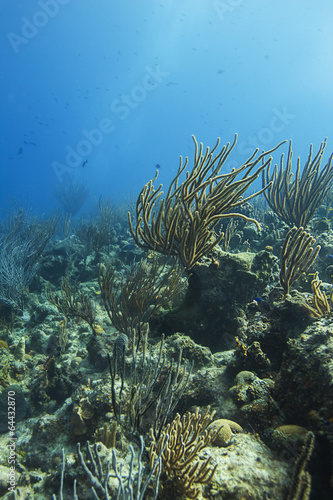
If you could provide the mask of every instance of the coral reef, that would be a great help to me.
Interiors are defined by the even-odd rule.
[[[272,163],[271,151],[250,159],[229,175],[219,172],[235,144],[205,150],[195,142],[194,168],[182,183],[181,177],[189,162],[183,161],[163,202],[160,189],[148,182],[138,197],[135,222],[131,220],[128,228],[125,208],[100,199],[95,212],[76,225],[66,217],[62,236],[56,215],[43,222],[18,212],[1,227],[0,254],[6,258],[1,263],[0,356],[0,495],[4,498],[101,498],[166,498],[235,499],[324,499],[332,497],[333,471],[333,348],[332,303],[333,263],[332,196],[307,212],[307,228],[290,228],[279,212],[267,212],[263,196],[245,195],[245,189]],[[4,282],[10,251],[27,242],[32,235],[30,270],[27,289],[22,287],[14,298]],[[319,176],[331,175],[330,160],[319,175],[321,156],[308,160],[307,173],[312,165]],[[280,201],[297,193],[297,186],[289,182],[289,191],[280,193]],[[316,198],[311,182],[303,180],[307,195]],[[139,247],[130,240],[131,233]]]

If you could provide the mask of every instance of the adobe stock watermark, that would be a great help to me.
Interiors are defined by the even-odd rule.
[[[214,0],[213,5],[214,9],[218,16],[221,21],[224,21],[226,15],[232,12],[238,7],[243,4],[243,0]]]
[[[275,108],[272,109],[272,114],[269,119],[266,127],[261,127],[255,134],[247,136],[247,139],[240,142],[237,142],[236,149],[239,155],[243,155],[248,157],[253,154],[255,149],[259,147],[259,152],[269,149],[269,147],[275,139],[277,133],[280,133],[287,128],[290,123],[297,117],[295,114],[289,112],[285,104],[281,109]],[[232,169],[240,166],[238,161],[232,159],[226,162],[225,167],[228,171]]]
[[[56,17],[62,6],[68,4],[71,0],[39,0],[38,4],[41,10],[37,10],[30,18],[24,17],[21,18],[22,24],[19,33],[14,32],[10,32],[6,35],[16,55],[18,53],[21,46],[27,44],[32,39],[36,37],[40,30],[46,26],[51,18]]]
[[[296,117],[296,115],[289,112],[286,106],[283,106],[282,109],[274,108],[272,110],[272,115],[268,122],[266,127],[260,128],[256,134],[248,136],[247,140],[239,143],[237,148],[239,153],[248,155],[253,153],[253,148],[259,148],[259,150],[266,149],[268,145],[272,143],[277,133],[281,133]]]
[[[158,64],[154,69],[149,66],[145,67],[146,73],[139,84],[132,87],[131,91],[127,94],[121,94],[119,98],[113,100],[110,105],[111,117],[105,117],[100,120],[97,127],[89,130],[85,129],[81,130],[82,139],[74,146],[67,145],[65,149],[67,154],[63,163],[54,161],[51,165],[55,174],[60,182],[63,182],[63,176],[72,174],[74,169],[83,164],[84,160],[91,154],[94,149],[101,145],[105,136],[110,134],[116,130],[115,117],[121,120],[125,120],[147,97],[150,92],[156,89],[169,74],[160,70]]]

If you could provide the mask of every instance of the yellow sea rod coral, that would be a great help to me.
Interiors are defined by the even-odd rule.
[[[211,467],[211,456],[204,460],[200,460],[199,455],[200,451],[209,445],[215,437],[218,431],[214,430],[207,430],[208,425],[212,422],[215,411],[209,414],[209,406],[204,414],[200,414],[198,407],[194,413],[187,413],[181,417],[178,413],[172,422],[168,424],[157,442],[152,431],[151,432],[152,442],[149,451],[151,467],[165,445],[165,448],[162,454],[162,466],[161,485],[162,491],[171,490],[170,494],[174,494],[178,493],[185,494],[188,499],[196,499],[201,491],[200,485],[206,484],[211,481],[217,466]]]

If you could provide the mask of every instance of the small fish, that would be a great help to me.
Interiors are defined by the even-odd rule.
[[[86,160],[82,163],[82,167],[84,167],[88,162],[88,160]]]
[[[155,168],[158,170],[160,170],[161,167],[160,164],[156,164]]]
[[[260,297],[257,297],[253,299],[253,302],[261,313],[266,314],[270,312],[272,307],[271,302],[268,300],[264,299]]]
[[[17,155],[21,155],[23,153],[23,149],[24,148],[20,147],[17,152]]]

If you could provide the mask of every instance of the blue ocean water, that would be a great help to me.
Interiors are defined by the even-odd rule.
[[[12,198],[32,206],[36,214],[50,213],[59,207],[53,189],[70,178],[75,182],[86,182],[91,194],[82,210],[90,211],[101,195],[116,200],[131,196],[136,197],[143,184],[154,176],[157,164],[160,169],[159,181],[168,184],[177,171],[180,155],[193,157],[192,133],[206,146],[213,146],[219,136],[224,144],[233,139],[235,132],[239,134],[238,143],[226,168],[230,168],[245,161],[255,148],[269,149],[282,140],[292,138],[294,152],[305,160],[312,142],[316,151],[323,138],[328,137],[327,158],[332,149],[333,73],[333,3],[329,0],[318,2],[308,0],[269,2],[262,0],[122,0],[0,0],[2,58],[0,88],[1,114],[0,209],[7,209]],[[274,154],[275,162],[280,160],[280,151]]]

